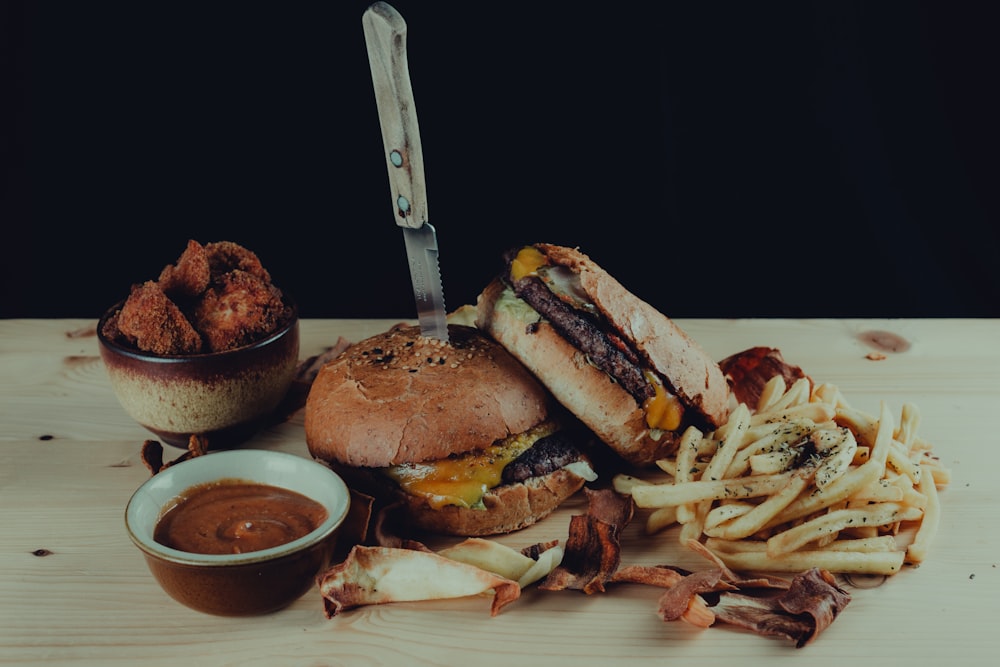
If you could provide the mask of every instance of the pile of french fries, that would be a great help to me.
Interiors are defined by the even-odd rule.
[[[622,474],[613,479],[617,491],[631,494],[638,508],[647,508],[645,531],[652,535],[679,523],[681,545],[693,539],[701,542],[733,570],[800,572],[815,567],[838,573],[893,575],[906,564],[916,565],[924,561],[940,520],[939,490],[950,482],[950,471],[934,456],[931,445],[916,435],[920,417],[917,407],[905,403],[898,426],[884,401],[877,418],[850,406],[834,384],[813,384],[805,377],[787,386],[782,376],[774,376],[766,385],[755,409],[739,403],[724,426],[708,434],[691,427],[684,433],[674,456],[656,463],[671,479],[662,483]]]

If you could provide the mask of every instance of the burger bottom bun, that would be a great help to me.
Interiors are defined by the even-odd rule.
[[[561,503],[581,489],[586,480],[564,467],[544,476],[531,478],[524,482],[496,487],[483,496],[484,509],[477,509],[448,506],[438,509],[432,508],[422,499],[406,494],[403,501],[411,525],[423,531],[456,536],[484,536],[510,533],[531,525],[551,514]]]
[[[677,433],[661,432],[659,439],[654,439],[646,422],[645,412],[632,396],[600,370],[593,366],[580,351],[564,339],[527,304],[518,298],[498,279],[494,279],[479,296],[477,302],[477,326],[487,332],[534,374],[549,390],[554,397],[618,455],[630,464],[641,467],[650,466],[676,448]]]
[[[569,468],[561,468],[546,475],[530,478],[523,482],[498,486],[486,493],[483,498],[484,508],[475,509],[449,505],[435,510],[423,499],[406,493],[371,469],[338,466],[334,463],[330,466],[347,481],[351,488],[373,496],[380,507],[392,506],[401,513],[406,529],[448,535],[468,537],[506,534],[529,526],[548,516],[563,502],[582,488],[587,480]]]

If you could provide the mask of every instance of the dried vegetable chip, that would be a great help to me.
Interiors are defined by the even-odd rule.
[[[318,582],[324,601],[325,613],[329,619],[343,611],[361,606],[396,602],[459,598],[492,593],[491,616],[496,616],[502,608],[519,598],[521,589],[518,583],[477,567],[441,556],[433,552],[399,548],[355,546],[345,561],[331,568],[319,577]]]

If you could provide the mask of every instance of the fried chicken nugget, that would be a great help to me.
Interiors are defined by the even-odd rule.
[[[208,250],[196,240],[191,239],[176,264],[165,266],[161,272],[158,280],[158,284],[167,296],[176,301],[192,300],[202,294],[210,284],[211,273]]]
[[[219,241],[206,244],[205,248],[213,279],[236,269],[252,274],[266,283],[271,283],[271,277],[255,253],[239,244],[231,241]]]
[[[202,333],[208,351],[217,352],[235,348],[255,341],[275,330],[287,314],[281,291],[256,275],[241,269],[234,269],[217,277],[196,306],[192,315],[192,320],[196,329]]]
[[[176,304],[171,301],[155,281],[147,281],[133,286],[117,318],[119,330],[129,341],[140,349],[158,355],[168,355],[191,354],[201,352],[202,340],[198,333]]]

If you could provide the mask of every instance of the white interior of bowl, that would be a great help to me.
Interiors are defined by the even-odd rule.
[[[337,474],[319,462],[292,454],[262,450],[240,449],[214,452],[173,465],[154,475],[139,487],[130,499],[125,512],[126,527],[132,540],[144,551],[174,562],[207,565],[226,565],[255,562],[294,552],[328,537],[343,522],[349,508],[350,496],[346,484]],[[183,492],[195,485],[217,481],[223,479],[237,479],[281,487],[298,492],[321,503],[327,510],[327,519],[311,533],[285,544],[262,550],[237,554],[194,554],[170,548],[154,541],[153,536],[156,524],[163,511]]]

